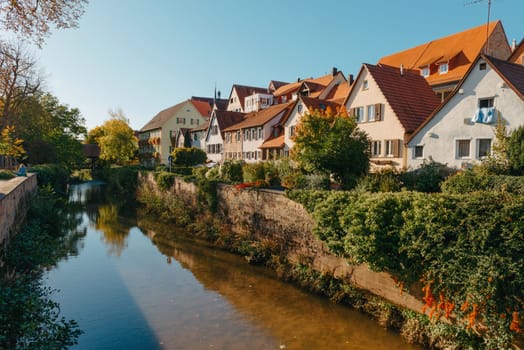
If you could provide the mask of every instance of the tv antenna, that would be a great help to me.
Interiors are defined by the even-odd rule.
[[[473,1],[466,2],[463,6],[467,6],[487,1],[488,7],[487,19],[486,30],[486,39],[485,54],[489,54],[489,29],[490,17],[492,0],[471,0]]]

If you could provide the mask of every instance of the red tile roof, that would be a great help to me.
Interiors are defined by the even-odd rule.
[[[524,100],[524,65],[513,63],[488,56],[482,55],[482,56],[490,65],[520,97],[520,98]]]
[[[234,89],[237,93],[237,95],[242,108],[244,108],[244,102],[245,98],[255,93],[260,93],[269,94],[267,88],[248,86],[236,84],[235,83],[232,87],[231,94]]]
[[[295,101],[274,105],[264,109],[258,111],[252,112],[247,114],[244,120],[223,130],[226,131],[230,131],[237,130],[250,127],[261,126],[265,124],[271,120],[276,117],[282,112],[284,112],[284,116],[290,112],[292,104],[294,106]]]
[[[315,92],[320,91],[329,85],[329,84],[333,79],[336,76],[332,74],[328,74],[317,78],[310,78],[287,84],[280,87],[273,93],[275,97],[287,95],[294,92],[299,90],[304,83],[311,91]]]
[[[260,146],[259,147],[260,149],[273,148],[283,148],[285,144],[284,138],[284,134],[281,135],[277,137],[272,137],[268,139]]]
[[[428,42],[418,46],[387,56],[383,57],[379,60],[379,64],[387,65],[397,67],[401,65],[405,68],[410,69],[417,69],[430,64],[443,63],[447,61],[453,60],[449,67],[448,73],[441,74],[434,68],[431,73],[426,79],[431,85],[435,85],[456,82],[460,80],[467,72],[471,64],[480,53],[486,43],[486,33],[488,28],[490,36],[496,31],[504,32],[500,21],[490,22],[487,29],[486,24]]]
[[[195,107],[198,111],[202,117],[209,118],[211,114],[212,107],[210,106],[208,102],[196,100],[191,100],[191,102]]]
[[[439,99],[423,77],[416,72],[405,70],[401,76],[399,68],[382,65],[378,65],[364,64],[364,66],[372,77],[385,97],[387,101],[404,128],[406,132],[412,132],[441,104]]]
[[[229,111],[221,110],[215,110],[213,113],[215,114],[218,125],[222,135],[226,129],[231,126],[239,123],[243,121],[246,116],[245,113]]]

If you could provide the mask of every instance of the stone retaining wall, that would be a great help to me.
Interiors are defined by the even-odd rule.
[[[29,174],[28,177],[18,177],[8,180],[0,180],[0,247],[6,247],[12,234],[18,230],[20,224],[24,221],[28,207],[28,200],[37,188],[37,178],[35,174]]]
[[[315,222],[311,216],[302,205],[289,199],[281,191],[246,189],[237,190],[234,186],[219,184],[217,189],[218,203],[218,216],[224,220],[224,224],[235,234],[248,235],[260,241],[277,244],[290,262],[306,264],[313,269],[323,273],[327,273],[383,298],[397,305],[419,312],[423,306],[423,302],[409,293],[403,293],[389,274],[373,272],[365,265],[351,265],[344,259],[330,253],[324,243],[317,238],[312,232]],[[184,182],[181,178],[176,178],[172,191],[190,205],[197,205],[198,187],[194,184]],[[154,183],[153,176],[147,176],[147,182]]]

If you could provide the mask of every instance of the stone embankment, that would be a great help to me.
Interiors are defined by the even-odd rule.
[[[366,265],[350,265],[347,260],[331,254],[325,244],[313,234],[314,220],[302,205],[287,198],[282,192],[270,190],[237,189],[233,186],[221,184],[217,186],[218,209],[218,215],[223,220],[226,227],[236,234],[250,236],[262,242],[269,242],[273,245],[277,245],[291,263],[305,264],[317,271],[329,274],[341,280],[380,297],[396,305],[419,312],[423,306],[421,299],[402,291],[389,274],[371,271]],[[185,182],[177,177],[171,190],[189,205],[196,206],[198,201],[198,187],[194,184]],[[154,184],[153,176],[149,174],[147,178],[143,176],[142,181],[148,181]]]
[[[16,177],[9,180],[0,180],[0,247],[5,248],[9,242],[10,238],[19,228],[19,226],[25,218],[28,207],[29,199],[36,189],[37,187],[37,178],[35,174],[30,174],[26,177]]]

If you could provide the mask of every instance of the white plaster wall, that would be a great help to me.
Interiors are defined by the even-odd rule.
[[[280,120],[283,113],[283,111],[262,126],[263,130],[262,138],[258,138],[257,140],[244,140],[243,145],[242,152],[255,152],[262,151],[258,148],[264,143],[264,141],[270,137],[273,130],[273,126],[277,124]],[[247,163],[252,163],[262,160],[260,159],[244,159]]]
[[[205,145],[218,144],[222,145],[222,149],[221,153],[207,153],[206,149],[207,158],[212,161],[216,162],[220,162],[222,160],[223,148],[223,144],[224,144],[221,133],[220,128],[216,120],[216,116],[215,118],[214,115],[209,126],[207,136],[205,140]],[[212,127],[216,125],[218,129],[218,131],[216,135],[212,135],[211,132]]]
[[[484,62],[480,59],[462,86],[463,94],[457,93],[451,99],[435,116],[432,120],[421,129],[408,144],[407,156],[409,168],[417,168],[422,164],[424,159],[431,158],[435,161],[444,163],[451,167],[462,168],[480,162],[477,156],[477,139],[492,138],[492,147],[495,140],[494,131],[496,123],[489,125],[469,122],[476,112],[479,99],[484,98],[494,97],[494,106],[497,112],[504,120],[509,131],[524,124],[524,101],[518,97],[510,87],[501,88],[503,80],[488,64],[485,71],[479,70],[479,64]],[[466,159],[458,159],[456,152],[456,143],[457,139],[470,139],[470,157]],[[423,158],[417,159],[413,158],[416,145],[423,145]]]
[[[397,139],[404,140],[404,128],[388,103],[385,97],[372,77],[364,67],[363,72],[355,83],[356,84],[346,104],[346,108],[349,112],[353,108],[363,106],[366,114],[366,105],[381,103],[383,106],[382,120],[380,121],[358,123],[358,127],[362,130],[366,132],[371,140],[381,140],[382,144],[381,149],[382,157],[373,158],[371,159],[390,160],[396,163],[396,168],[401,168],[406,165],[403,157],[399,158],[388,157],[382,156],[385,154],[385,145],[384,140],[393,140]],[[364,90],[362,88],[364,80],[368,80],[368,89]],[[401,154],[405,153],[401,151]]]
[[[244,109],[239,98],[237,94],[236,89],[233,89],[228,104],[227,110],[230,111],[235,111],[242,112],[245,110]],[[234,102],[231,102],[232,99],[234,99]]]
[[[304,112],[307,111],[306,107],[300,99],[295,106],[284,126],[284,134],[285,146],[284,150],[289,151],[295,144],[290,135],[290,129],[293,125],[295,128],[296,133],[296,126],[300,120]],[[298,113],[299,104],[302,109],[302,113]]]

